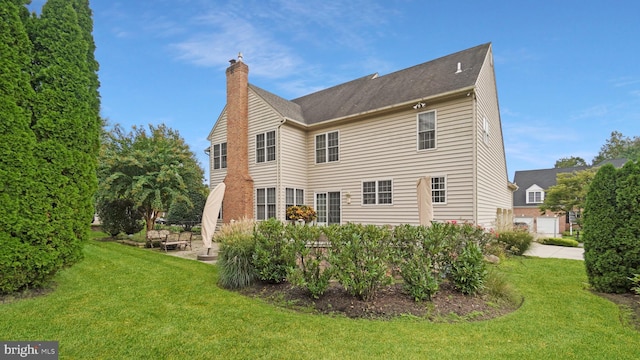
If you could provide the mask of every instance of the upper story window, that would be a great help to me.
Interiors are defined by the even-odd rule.
[[[276,151],[275,131],[269,131],[269,132],[257,134],[256,137],[256,162],[261,163],[267,161],[274,161],[276,157]]]
[[[392,204],[392,180],[380,180],[378,181],[364,181],[362,184],[362,205],[386,204]]]
[[[223,143],[219,144],[213,144],[213,165],[214,169],[227,168],[227,143]]]
[[[432,204],[446,204],[447,201],[446,196],[446,176],[437,176],[431,178],[432,200]]]
[[[544,202],[544,194],[545,196],[544,189],[543,189],[537,185],[534,184],[526,190],[526,203],[529,204],[540,204]]]
[[[433,149],[436,147],[436,111],[431,111],[427,112],[418,114],[418,150]]]
[[[338,161],[339,159],[339,135],[338,131],[331,132],[317,135],[316,134],[315,141],[316,163],[322,163]]]

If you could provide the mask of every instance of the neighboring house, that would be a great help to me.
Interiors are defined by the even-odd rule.
[[[284,220],[286,208],[292,205],[309,204],[317,210],[319,224],[337,224],[350,222],[374,224],[418,224],[416,184],[420,177],[431,176],[434,221],[466,221],[492,228],[498,222],[510,222],[512,213],[512,192],[515,188],[508,180],[491,45],[485,44],[383,76],[373,74],[289,101],[248,83],[248,67],[241,58],[232,61],[227,71],[227,105],[218,118],[210,134],[210,183],[212,187],[223,181],[227,186],[221,214],[224,222],[245,217],[261,220],[272,217]]]
[[[552,186],[556,185],[556,181],[558,173],[570,173],[585,170],[590,168],[590,166],[579,166],[581,167],[557,168],[520,171],[515,171],[514,182],[519,188],[513,193],[513,206],[514,222],[517,224],[526,224],[529,230],[541,236],[559,237],[565,231],[570,230],[570,219],[569,214],[559,215],[547,210],[543,215],[538,207],[544,202],[545,196],[545,192]],[[615,160],[607,160],[597,165],[596,167],[602,166],[606,163],[611,163],[616,167],[622,167],[627,159],[617,159]]]

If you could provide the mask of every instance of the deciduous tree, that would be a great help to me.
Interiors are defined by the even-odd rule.
[[[99,175],[100,180],[99,193],[99,201],[121,199],[129,199],[136,205],[143,215],[147,230],[152,230],[156,219],[163,211],[168,211],[172,203],[182,201],[192,206],[189,196],[189,185],[198,183],[202,184],[203,172],[193,153],[177,131],[171,129],[164,125],[148,125],[148,132],[142,127],[134,126],[131,132],[126,132],[117,124],[108,134],[101,153]]]
[[[582,166],[587,166],[587,162],[583,159],[584,158],[571,156],[572,157],[567,157],[561,158],[557,160],[554,166],[554,168],[566,168]]]
[[[572,211],[580,213],[584,207],[584,205],[589,186],[595,174],[595,169],[585,169],[587,170],[577,171],[569,173],[558,173],[556,179],[556,185],[549,187],[546,192],[544,202],[539,207],[543,214],[548,210],[563,215]],[[578,218],[578,223],[580,223],[580,218]]]

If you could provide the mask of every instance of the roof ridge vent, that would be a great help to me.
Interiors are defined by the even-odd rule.
[[[456,74],[458,74],[462,72],[461,66],[461,62],[458,62],[457,65],[457,69],[455,73]]]

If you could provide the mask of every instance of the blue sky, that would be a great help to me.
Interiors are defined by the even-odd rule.
[[[165,123],[181,133],[208,174],[208,159],[203,150],[209,146],[206,138],[225,104],[225,71],[229,61],[241,51],[250,68],[249,82],[286,98],[291,99],[375,72],[382,75],[488,42],[493,44],[498,91],[509,179],[518,170],[549,168],[561,157],[579,156],[590,162],[615,129],[627,136],[640,136],[640,2],[635,0],[619,1],[512,1],[458,1],[276,0],[142,0],[128,1],[92,0],[96,57],[100,64],[102,117],[125,126]],[[33,0],[32,9],[39,9],[45,0]]]

